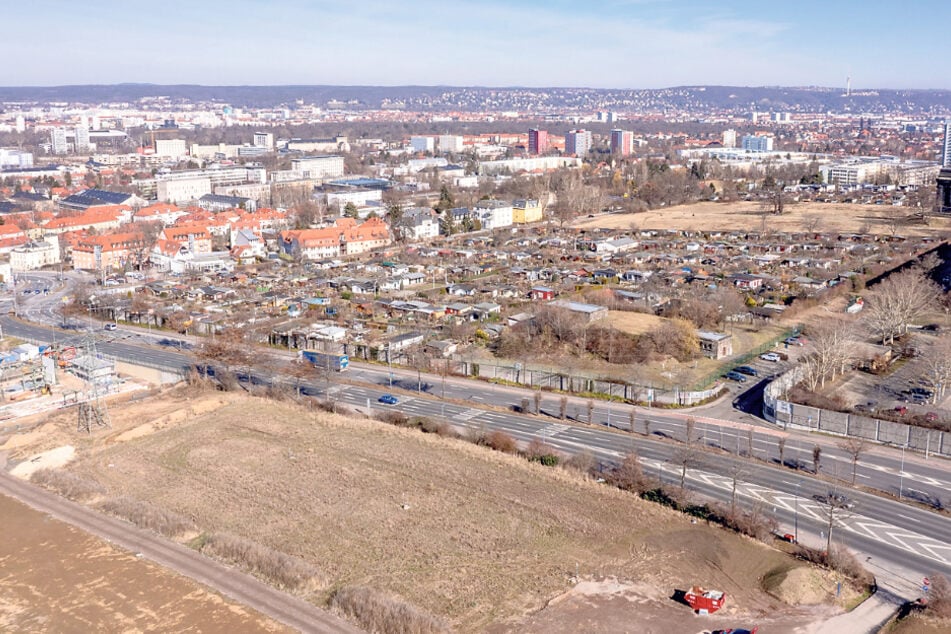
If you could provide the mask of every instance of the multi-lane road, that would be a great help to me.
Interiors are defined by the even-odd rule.
[[[631,406],[596,402],[589,421],[587,401],[570,397],[565,419],[561,418],[560,396],[542,395],[539,415],[518,412],[525,398],[534,412],[534,400],[530,391],[453,377],[445,378],[377,366],[353,364],[347,372],[304,384],[307,392],[366,410],[397,409],[407,414],[446,419],[459,428],[505,431],[526,444],[537,437],[564,453],[588,452],[607,469],[633,447],[638,453],[646,471],[670,483],[679,483],[681,465],[675,462],[688,415],[692,417],[699,458],[688,468],[687,483],[690,489],[715,500],[727,501],[732,497],[733,474],[738,474],[738,496],[748,508],[752,503],[775,516],[783,532],[798,533],[801,542],[823,545],[829,523],[829,509],[816,500],[834,488],[848,495],[856,504],[852,509],[835,513],[833,524],[834,537],[867,557],[867,565],[878,575],[880,585],[908,598],[919,596],[921,578],[938,571],[951,576],[951,519],[920,506],[897,501],[894,496],[951,505],[951,473],[945,460],[902,454],[890,448],[877,447],[861,455],[856,468],[856,490],[849,487],[853,467],[847,454],[837,446],[835,439],[780,430],[766,424],[755,425],[705,417],[702,409],[688,413],[634,408],[634,430],[630,429]],[[85,328],[99,332],[99,351],[122,360],[175,369],[189,367],[195,361],[185,349],[190,345],[185,339],[131,329],[106,332],[92,323]],[[40,294],[31,293],[18,302],[19,316],[48,325],[30,324],[8,317],[0,318],[4,334],[40,341],[62,341],[85,334],[51,328],[61,319],[55,308],[66,287],[42,275],[22,280],[18,287],[42,288]],[[813,446],[822,446],[819,479],[813,472]],[[377,401],[385,392],[396,395],[400,402],[390,407]],[[779,439],[785,437],[784,463],[802,468],[779,467]],[[255,381],[273,381],[273,376],[255,374]]]

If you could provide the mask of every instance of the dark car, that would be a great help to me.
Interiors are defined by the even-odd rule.
[[[398,404],[398,398],[390,394],[385,394],[378,398],[378,402],[390,405]]]
[[[747,381],[747,377],[740,373],[735,371],[728,371],[724,376],[728,379],[741,383],[745,383]]]
[[[914,387],[909,390],[909,392],[914,395],[918,395],[926,397],[930,397],[933,396],[933,391],[925,388],[919,387]]]
[[[850,509],[854,507],[854,503],[846,496],[842,494],[830,492],[826,495],[817,495],[813,498],[824,504],[826,504],[835,508]]]
[[[739,366],[735,368],[734,367],[734,371],[743,374],[751,376],[758,376],[759,372],[756,369],[749,366]]]

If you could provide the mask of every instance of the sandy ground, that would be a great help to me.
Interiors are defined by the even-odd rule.
[[[540,609],[573,587],[569,579],[621,579],[650,601],[651,621],[662,627],[669,612],[686,612],[687,623],[699,624],[686,607],[668,600],[673,590],[699,584],[722,589],[733,599],[722,612],[723,624],[742,624],[789,616],[793,621],[823,617],[785,604],[758,588],[761,577],[776,569],[799,565],[782,553],[714,527],[691,523],[686,517],[559,469],[552,469],[470,445],[373,422],[318,414],[293,406],[234,394],[172,393],[110,409],[114,428],[77,439],[71,418],[50,421],[32,445],[13,449],[12,463],[73,439],[79,458],[65,468],[103,484],[110,495],[131,495],[195,519],[202,530],[231,532],[314,562],[337,583],[365,584],[393,593],[432,613],[448,618],[459,631],[482,631],[496,623],[504,631],[594,631],[583,624],[600,614],[606,624],[595,631],[651,631],[621,626],[632,618],[631,601],[610,595],[603,604],[587,595],[579,599],[584,606],[593,600],[602,610],[577,609],[577,616]],[[531,618],[554,618],[562,629],[533,625]],[[560,610],[571,608],[577,601],[572,597],[557,602]]]
[[[647,229],[667,229],[717,231],[759,231],[763,229],[763,216],[759,202],[720,203],[703,202],[633,214],[615,214],[601,215],[593,219],[586,218],[574,223],[578,228]],[[788,205],[781,216],[770,215],[766,219],[766,229],[771,231],[790,232],[809,230],[819,233],[838,232],[860,232],[888,234],[893,232],[888,218],[897,213],[906,214],[910,210],[888,206],[827,203],[798,203]],[[951,230],[951,218],[931,218],[929,225],[910,225],[899,227],[898,234],[908,236],[934,235],[938,232]]]
[[[0,517],[2,521],[2,538],[0,542],[0,632],[197,632],[229,634],[235,632],[290,632],[283,627],[246,608],[224,599],[189,580],[31,509],[5,496],[0,496]]]

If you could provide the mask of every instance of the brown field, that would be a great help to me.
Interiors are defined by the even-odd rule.
[[[951,634],[951,622],[946,619],[937,619],[920,615],[913,615],[898,622],[890,624],[882,631],[888,634]]]
[[[615,311],[613,310],[608,313],[607,323],[619,331],[634,335],[638,335],[643,334],[656,328],[663,324],[666,320],[665,318],[656,316],[652,314],[626,311]]]
[[[667,599],[673,591],[697,583],[724,589],[730,597],[727,607],[706,623],[708,627],[734,625],[738,619],[773,623],[773,632],[792,632],[795,624],[813,621],[830,610],[791,608],[759,589],[759,580],[769,571],[799,565],[778,551],[717,528],[692,523],[686,517],[564,470],[548,468],[466,443],[359,419],[313,413],[295,405],[213,392],[170,392],[149,401],[111,409],[113,428],[85,440],[75,438],[73,418],[52,419],[12,458],[19,459],[71,439],[80,457],[68,470],[101,483],[109,496],[128,495],[193,519],[200,530],[228,532],[312,562],[331,578],[331,588],[349,584],[369,586],[398,596],[431,613],[446,618],[460,631],[577,631],[583,621],[572,619],[580,599],[571,596],[569,579],[621,579],[632,593],[618,605],[615,594],[582,597],[583,606],[602,602],[606,631],[630,631],[631,622],[655,620],[664,632],[696,632],[696,620],[687,608]],[[304,595],[322,604],[327,590]],[[547,602],[563,595],[565,599],[540,612]],[[581,610],[589,621],[598,613]]]
[[[575,222],[578,228],[642,229],[713,230],[726,231],[743,230],[758,231],[763,228],[761,208],[758,202],[714,203],[702,202],[632,214],[617,214],[601,215],[593,219],[586,218]],[[809,230],[821,233],[830,232],[858,232],[863,230],[875,234],[887,234],[892,232],[887,218],[896,213],[905,214],[909,212],[907,208],[873,205],[826,203],[789,203],[781,216],[766,216],[766,228],[771,231],[790,232]],[[931,218],[929,225],[909,225],[898,228],[898,234],[911,236],[930,235],[951,229],[951,218]]]
[[[149,631],[236,632],[287,632],[291,631],[250,610],[205,589],[196,583],[32,509],[8,497],[0,496],[1,537],[0,542],[0,632],[142,632]]]

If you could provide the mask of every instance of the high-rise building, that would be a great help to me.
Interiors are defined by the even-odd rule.
[[[464,137],[457,135],[440,135],[438,141],[440,151],[444,153],[459,153],[463,151],[464,143]]]
[[[415,152],[433,152],[435,148],[435,141],[434,137],[428,136],[412,136],[410,139],[410,145]]]
[[[755,152],[768,152],[773,151],[774,138],[770,136],[748,135],[742,138],[742,149],[746,151]]]
[[[16,132],[20,133],[24,132],[26,128],[25,123],[25,119],[23,115],[17,115],[15,121],[15,126]]]
[[[941,167],[951,167],[951,122],[945,122],[944,127],[943,149],[941,159]]]
[[[632,154],[633,150],[633,132],[616,129],[611,132],[610,148],[612,153],[621,156],[628,156]]]
[[[530,129],[528,133],[528,152],[532,155],[538,155],[546,153],[549,149],[550,145],[547,131],[536,129]]]
[[[264,148],[269,151],[274,149],[274,137],[273,133],[265,132],[254,132],[252,144],[256,147]]]
[[[722,144],[724,148],[735,148],[736,146],[737,135],[735,129],[728,129],[723,132],[722,139]]]
[[[51,153],[57,155],[66,154],[68,150],[66,130],[62,128],[54,128],[51,132]]]
[[[565,136],[565,154],[570,156],[585,157],[591,148],[592,144],[592,136],[590,131],[581,129],[569,131]]]
[[[89,130],[83,122],[75,127],[75,132],[74,151],[77,153],[86,153],[90,151],[90,139]]]

